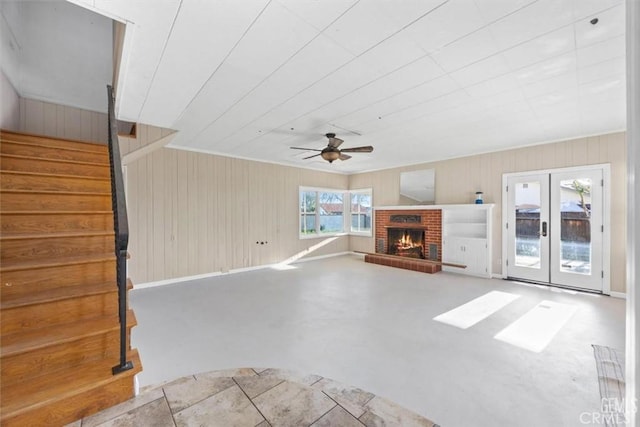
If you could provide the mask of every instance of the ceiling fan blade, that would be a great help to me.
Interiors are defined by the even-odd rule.
[[[344,142],[342,139],[334,137],[330,137],[329,140],[328,146],[333,148],[337,148]]]
[[[355,147],[342,149],[341,152],[371,152],[373,151],[373,147],[371,146],[363,146],[359,147]]]
[[[323,150],[318,149],[305,148],[299,147],[290,147],[291,149],[295,149],[309,151],[317,151],[319,152]]]
[[[308,157],[303,158],[303,160],[309,159],[315,157],[322,155],[320,154],[316,154]]]
[[[353,157],[345,154],[343,154],[341,152],[339,159],[343,161],[351,158]]]

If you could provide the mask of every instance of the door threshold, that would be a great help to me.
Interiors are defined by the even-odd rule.
[[[530,284],[539,286],[543,286],[549,288],[557,288],[561,289],[568,290],[590,294],[601,295],[605,295],[602,291],[579,288],[559,284],[555,284],[546,282],[542,282],[514,277],[507,276],[504,280],[515,282],[519,282],[525,284]]]

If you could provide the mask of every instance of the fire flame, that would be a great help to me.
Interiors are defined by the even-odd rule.
[[[402,237],[398,240],[397,245],[398,249],[408,249],[421,246],[421,244],[413,241],[409,233],[405,232]]]

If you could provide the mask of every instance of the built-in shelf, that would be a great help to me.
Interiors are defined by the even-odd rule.
[[[472,204],[468,205],[442,205],[442,232],[443,262],[448,263],[466,265],[465,269],[450,267],[443,267],[443,271],[448,271],[485,277],[491,277],[491,221],[493,204]]]

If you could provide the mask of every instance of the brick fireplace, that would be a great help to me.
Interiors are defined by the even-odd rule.
[[[375,254],[366,255],[364,261],[418,271],[433,273],[441,270],[442,250],[442,211],[438,209],[423,209],[381,208],[375,210]]]

